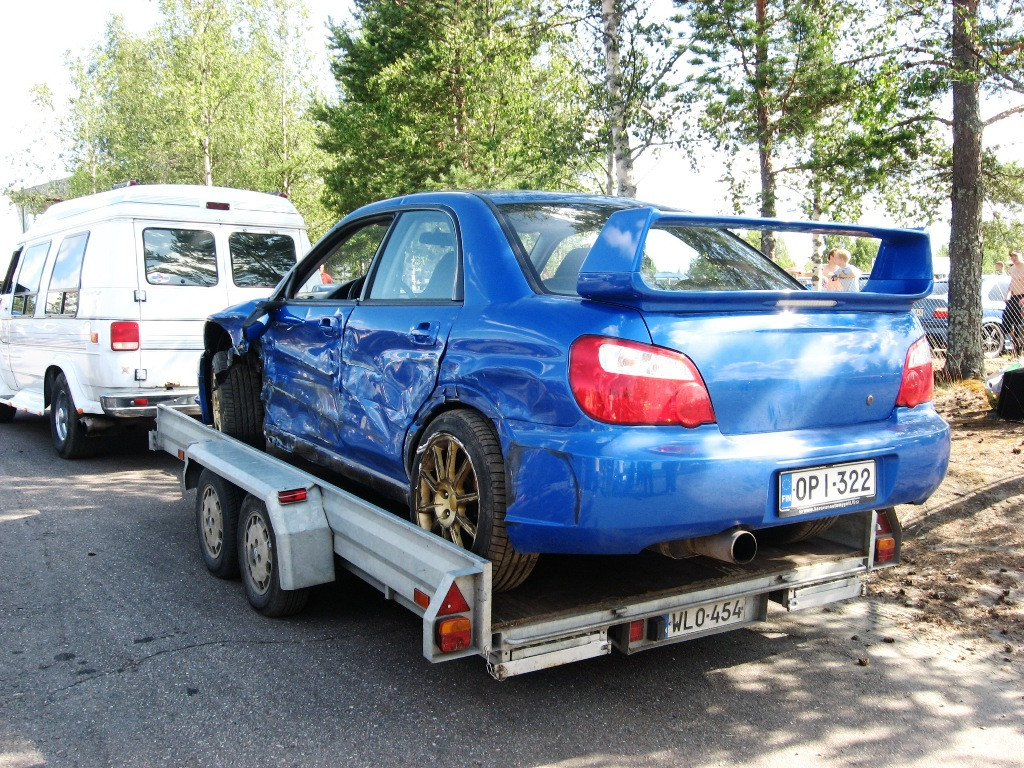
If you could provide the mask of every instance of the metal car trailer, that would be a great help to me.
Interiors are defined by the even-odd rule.
[[[479,654],[496,680],[606,654],[614,649],[627,654],[743,627],[766,619],[770,601],[792,611],[862,595],[862,577],[874,569],[898,564],[902,532],[894,509],[846,514],[820,537],[796,544],[762,548],[755,560],[742,566],[700,557],[675,560],[653,553],[616,557],[545,556],[528,583],[508,593],[491,593],[491,562],[423,530],[363,498],[173,410],[160,407],[150,449],[167,451],[183,461],[182,493],[197,487],[205,473],[212,473],[239,491],[239,497],[261,502],[266,511],[272,566],[282,595],[293,596],[310,587],[334,581],[336,566],[343,567],[422,618],[423,656],[434,663]],[[286,615],[290,610],[270,612],[246,590],[253,605],[269,615]]]

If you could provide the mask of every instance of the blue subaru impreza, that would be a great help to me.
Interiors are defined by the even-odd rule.
[[[945,476],[950,430],[931,405],[933,380],[929,346],[910,306],[932,286],[929,238],[923,231],[693,215],[616,198],[528,192],[449,192],[411,195],[366,206],[343,219],[291,271],[268,299],[231,308],[208,319],[200,370],[204,420],[245,441],[302,456],[407,501],[411,521],[491,560],[495,589],[512,589],[528,576],[540,553],[614,554],[652,549],[674,557],[698,553],[741,562],[754,558],[758,536],[791,541],[821,534],[839,514],[927,500]],[[755,229],[871,237],[881,242],[870,278],[862,292],[810,292],[734,233]]]

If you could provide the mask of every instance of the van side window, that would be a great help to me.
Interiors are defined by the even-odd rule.
[[[66,237],[60,245],[50,279],[46,303],[46,314],[72,316],[77,313],[82,265],[90,232],[84,232]]]
[[[274,287],[296,262],[296,247],[292,237],[285,235],[244,232],[234,232],[229,237],[229,245],[234,285],[241,287]]]
[[[50,245],[50,240],[30,245],[24,250],[15,282],[11,313],[13,315],[34,315],[36,306],[36,298],[43,269]]]
[[[14,277],[17,270],[22,252],[21,247],[13,253],[5,276],[3,282],[2,287],[0,287],[0,294],[7,295],[13,293]]]
[[[206,287],[216,285],[218,281],[215,244],[213,234],[207,231],[180,229],[148,228],[143,231],[143,242],[147,283],[155,285],[191,286]]]

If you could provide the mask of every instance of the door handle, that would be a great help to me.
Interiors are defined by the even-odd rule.
[[[319,324],[322,332],[325,337],[332,338],[337,338],[340,336],[339,325],[334,317],[322,317]]]
[[[436,342],[439,328],[439,324],[435,322],[427,322],[425,321],[418,324],[410,330],[411,337],[414,343],[422,345],[432,345]]]

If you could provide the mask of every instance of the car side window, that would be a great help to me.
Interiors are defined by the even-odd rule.
[[[14,285],[11,315],[34,315],[36,307],[36,300],[43,269],[51,243],[50,240],[30,245],[23,252],[20,265]]]
[[[146,228],[143,232],[146,278],[149,284],[158,285],[210,287],[217,284],[218,278],[214,235],[210,232],[201,230],[153,228]]]
[[[84,232],[65,237],[61,243],[50,278],[46,302],[46,314],[58,316],[75,316],[77,312],[82,266],[90,232]]]
[[[364,278],[390,226],[390,219],[373,221],[349,233],[330,251],[327,257],[312,265],[295,294],[295,299],[322,299],[329,298],[348,299],[357,298]]]
[[[451,301],[455,295],[458,260],[458,242],[453,221],[447,214],[439,211],[413,211],[401,215],[389,239],[372,279],[368,298],[375,300]]]

